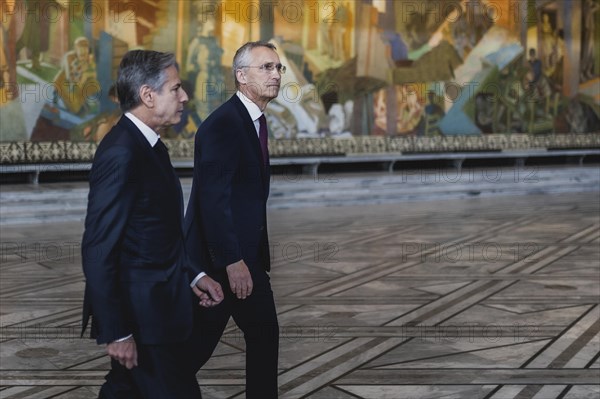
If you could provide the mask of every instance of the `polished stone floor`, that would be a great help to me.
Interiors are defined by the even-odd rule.
[[[490,398],[580,399],[600,397],[600,197],[596,189],[590,191],[462,198],[426,199],[369,204],[280,208],[269,210],[273,260],[272,281],[277,303],[281,330],[279,386],[281,398],[343,399]],[[79,252],[81,221],[1,225],[2,243],[0,277],[0,398],[92,398],[97,393],[109,364],[103,348],[79,336],[83,282]],[[227,330],[214,356],[198,375],[204,398],[244,398],[244,341],[233,323]]]

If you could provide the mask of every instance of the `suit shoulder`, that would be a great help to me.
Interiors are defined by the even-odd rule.
[[[243,117],[239,110],[234,103],[232,98],[216,109],[203,121],[198,130],[199,133],[228,130],[231,129],[236,129],[243,125]]]
[[[112,145],[96,152],[96,154],[92,166],[90,178],[97,176],[98,173],[103,174],[114,171],[119,171],[120,175],[131,175],[141,162],[136,162],[136,156],[133,150],[127,146],[119,145]]]
[[[115,124],[99,144],[96,151],[96,155],[108,152],[112,154],[119,155],[126,157],[134,157],[140,149],[138,144],[131,133],[127,128],[127,124],[121,120],[116,124]]]
[[[119,129],[118,130],[116,125],[103,139],[98,146],[94,156],[94,165],[109,163],[117,165],[126,165],[132,163],[137,156],[137,149],[127,132]]]
[[[214,110],[205,121],[213,120],[226,121],[233,122],[242,120],[242,112],[244,109],[243,105],[236,95],[234,96]]]

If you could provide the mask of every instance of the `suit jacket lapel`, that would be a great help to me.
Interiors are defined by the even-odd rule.
[[[149,163],[150,165],[154,165],[161,173],[162,176],[171,181],[172,176],[171,172],[165,168],[155,151],[143,134],[131,120],[125,116],[122,116],[119,122],[122,126],[136,141],[144,157]]]
[[[258,136],[256,132],[256,128],[245,106],[235,93],[230,100],[241,116],[244,123],[244,129],[249,136],[249,141],[251,144],[252,150],[255,155],[261,174],[263,186],[268,196],[268,184],[270,177],[269,171],[267,170],[269,166],[263,168],[262,152]]]
[[[176,206],[178,207],[183,219],[183,197],[181,185],[177,176],[173,168],[169,164],[167,168],[162,163],[158,155],[143,134],[131,120],[125,116],[122,116],[119,122],[127,133],[131,134],[135,138],[144,157],[148,164],[154,166],[154,169],[158,170],[159,172],[157,177],[163,177],[167,184],[170,184],[178,194],[178,200]]]

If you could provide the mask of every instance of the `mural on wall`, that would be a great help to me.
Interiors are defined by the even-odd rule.
[[[145,48],[176,53],[184,86],[190,98],[181,122],[163,134],[172,139],[191,139],[202,120],[236,91],[230,66],[235,50],[247,40],[271,40],[277,47],[288,72],[282,76],[282,93],[267,109],[273,139],[332,137],[350,137],[360,135],[426,137],[499,133],[576,133],[597,132],[600,128],[600,0],[405,0],[321,1],[301,0],[257,1],[223,0],[137,2],[114,0],[0,0],[0,141],[100,141],[120,116],[113,85],[121,56],[130,49]]]

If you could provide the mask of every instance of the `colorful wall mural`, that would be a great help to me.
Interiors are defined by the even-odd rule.
[[[145,48],[176,53],[185,88],[190,97],[183,120],[164,134],[173,140],[191,139],[203,118],[235,92],[230,65],[236,48],[248,40],[269,40],[275,43],[288,72],[283,76],[280,96],[270,104],[267,112],[273,140],[355,136],[426,137],[504,133],[551,134],[599,132],[600,119],[600,0],[366,0],[362,1],[262,0],[145,1],[91,0],[0,0],[0,142],[100,141],[120,115],[113,86],[121,56],[130,49]]]

